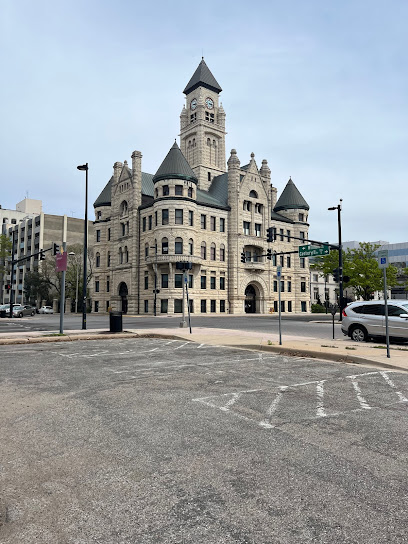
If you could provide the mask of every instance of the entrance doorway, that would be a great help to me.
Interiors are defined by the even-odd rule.
[[[248,285],[245,291],[245,313],[256,313],[256,292],[254,286],[250,285]]]
[[[128,290],[127,286],[125,282],[121,282],[119,286],[119,295],[121,298],[121,311],[126,314],[128,310],[128,299],[127,301]]]

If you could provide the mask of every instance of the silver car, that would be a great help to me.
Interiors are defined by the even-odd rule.
[[[348,336],[355,341],[366,341],[371,337],[385,337],[386,333],[385,314],[385,301],[361,301],[349,304],[342,312],[342,330],[343,334]],[[389,336],[396,339],[404,339],[408,340],[408,300],[394,300],[392,299],[388,301],[388,318]]]

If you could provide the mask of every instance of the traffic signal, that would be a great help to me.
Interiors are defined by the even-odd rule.
[[[246,262],[245,252],[241,252],[241,262],[244,263]]]
[[[40,262],[42,260],[46,260],[44,259],[46,258],[44,250],[41,249],[40,251],[39,258]]]
[[[60,245],[59,245],[55,243],[53,245],[53,254],[54,256],[60,253]]]
[[[267,229],[267,242],[274,242],[275,240],[275,228],[273,227],[271,227]]]
[[[338,283],[340,280],[340,270],[339,268],[335,268],[332,273],[334,281]]]
[[[270,260],[272,259],[272,251],[273,250],[269,249],[267,251],[267,259]]]

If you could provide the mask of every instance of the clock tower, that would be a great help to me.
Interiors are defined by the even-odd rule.
[[[180,148],[197,177],[199,189],[208,190],[214,177],[226,172],[225,151],[225,112],[219,101],[219,93],[223,91],[202,58],[199,65],[183,92],[186,96],[186,103],[180,116],[181,127],[180,134]]]

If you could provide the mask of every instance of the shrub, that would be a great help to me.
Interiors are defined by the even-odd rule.
[[[311,307],[311,312],[314,313],[325,313],[325,308],[323,305],[319,304],[312,304]]]

